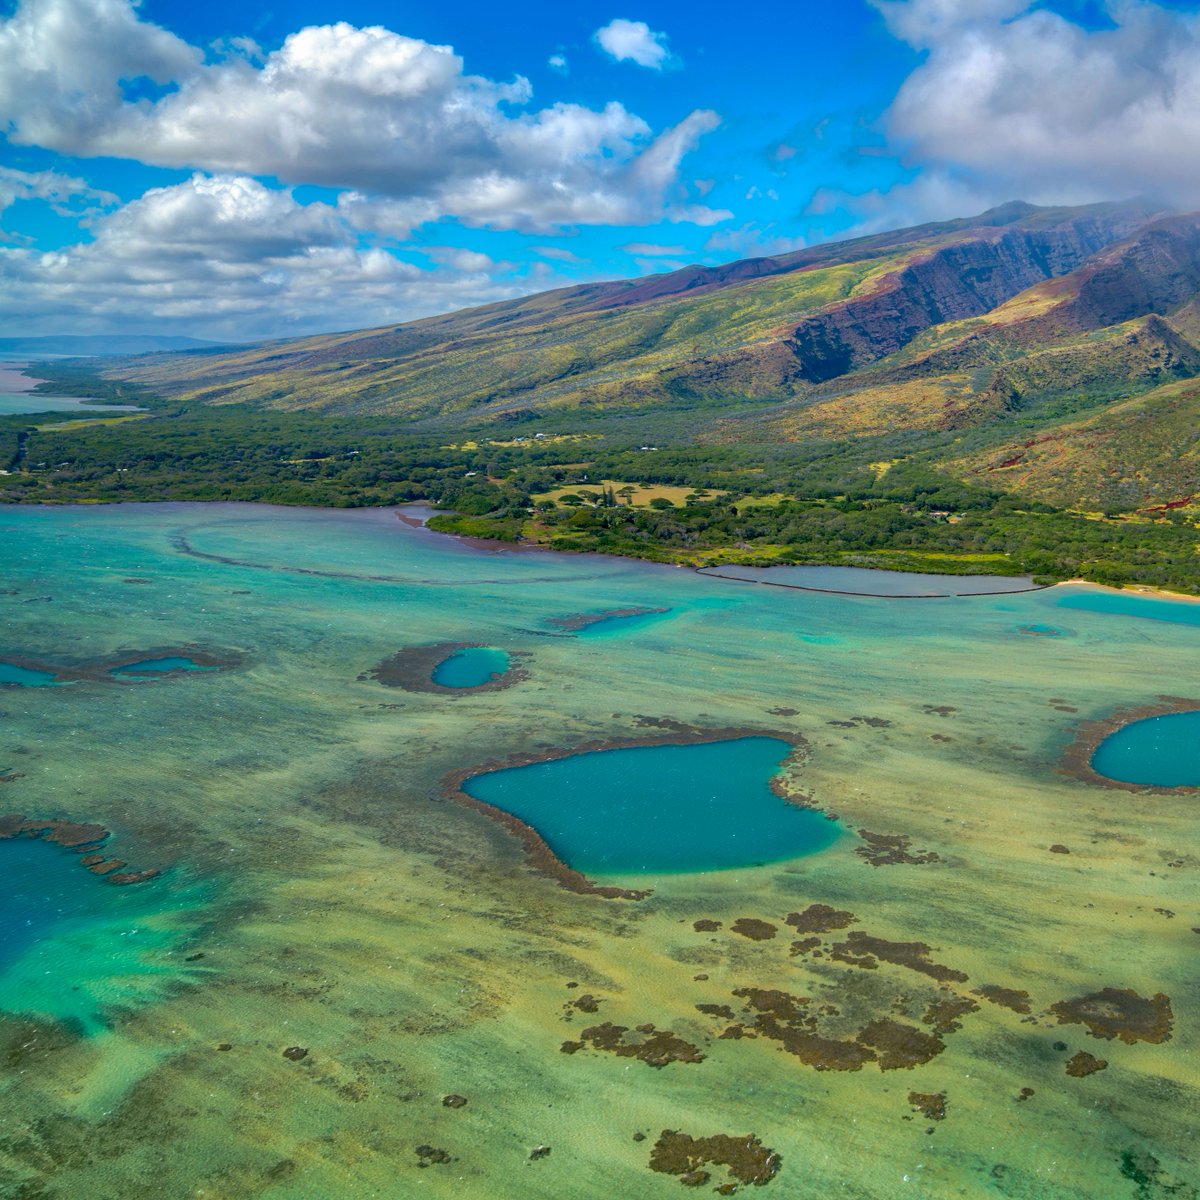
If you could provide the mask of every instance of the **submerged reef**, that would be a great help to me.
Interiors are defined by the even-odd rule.
[[[617,619],[663,614],[672,611],[665,607],[632,606],[632,607],[603,610],[598,612],[580,612],[546,619],[546,623],[568,633],[574,633],[598,624]]]
[[[855,852],[872,866],[876,867],[902,864],[923,865],[940,861],[940,856],[935,852],[927,850],[910,851],[911,839],[908,835],[873,833],[865,829],[858,829],[858,835],[866,844],[856,848]]]
[[[374,680],[386,686],[411,692],[435,694],[448,697],[464,696],[504,690],[529,678],[529,673],[516,662],[531,656],[527,651],[506,651],[511,664],[507,670],[476,686],[466,687],[449,687],[433,682],[433,673],[444,661],[461,651],[488,648],[484,642],[446,642],[429,645],[404,648],[357,677],[359,681]]]
[[[97,824],[76,822],[59,818],[41,819],[28,818],[18,814],[0,815],[0,839],[22,837],[43,840],[80,855],[80,864],[94,874],[104,877],[106,882],[120,886],[144,882],[159,875],[160,870],[153,868],[137,871],[120,870],[128,865],[123,859],[106,859],[101,852],[110,837],[109,831]]]
[[[1060,1024],[1083,1024],[1094,1037],[1107,1040],[1117,1039],[1128,1044],[1139,1042],[1162,1043],[1170,1040],[1173,1026],[1173,1014],[1169,998],[1161,992],[1147,999],[1131,989],[1105,987],[1099,991],[1053,1004],[1050,1009]]]
[[[232,670],[243,665],[244,656],[237,651],[206,648],[193,644],[179,646],[158,646],[142,649],[120,651],[115,654],[96,658],[53,663],[17,655],[3,655],[3,663],[21,670],[51,676],[53,683],[60,684],[88,681],[129,686],[195,674]],[[143,664],[165,662],[180,664],[154,669],[145,675],[129,674],[129,668]],[[22,684],[0,682],[0,688],[24,686]]]
[[[908,1069],[927,1062],[946,1048],[940,1037],[886,1016],[878,1016],[868,1021],[851,1037],[830,1036],[820,1028],[822,1020],[829,1015],[828,1006],[817,1006],[810,997],[794,995],[779,989],[744,987],[733,990],[733,996],[744,1001],[744,1011],[751,1018],[747,1022],[730,1026],[720,1036],[724,1041],[759,1036],[779,1042],[783,1050],[816,1070],[858,1071],[868,1062],[875,1062],[881,1070]]]
[[[1084,1077],[1106,1069],[1108,1065],[1107,1060],[1098,1058],[1085,1051],[1078,1051],[1067,1063],[1065,1068],[1067,1076],[1078,1077]]]
[[[631,1031],[626,1027],[607,1022],[582,1030],[579,1041],[565,1041],[560,1048],[563,1053],[574,1054],[588,1046],[595,1050],[611,1053],[619,1057],[635,1058],[654,1068],[662,1068],[673,1062],[698,1063],[704,1061],[705,1056],[698,1047],[677,1036],[670,1030],[660,1030],[650,1023],[639,1025],[635,1032],[642,1035],[641,1040],[627,1040],[626,1035]]]
[[[814,903],[802,912],[792,912],[785,917],[785,923],[800,933],[821,933],[841,929],[858,922],[858,918],[851,912],[837,909],[824,904]]]
[[[716,1188],[719,1194],[732,1195],[738,1184],[763,1186],[774,1178],[782,1164],[782,1156],[764,1145],[755,1134],[737,1135],[718,1134],[707,1137],[696,1137],[674,1130],[663,1130],[652,1151],[649,1165],[651,1170],[680,1177],[687,1186],[704,1186],[712,1176],[702,1168],[706,1166],[725,1166],[732,1182]]]
[[[969,978],[965,973],[943,965],[929,961],[930,946],[920,942],[893,942],[858,931],[851,931],[845,941],[834,945],[831,951],[831,958],[861,966],[866,964],[862,959],[879,959],[914,970],[941,982],[964,982]]]

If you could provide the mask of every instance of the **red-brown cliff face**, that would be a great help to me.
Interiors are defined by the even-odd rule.
[[[1089,216],[1042,229],[1017,228],[946,245],[907,265],[872,293],[852,299],[800,323],[787,343],[800,364],[800,374],[811,383],[825,382],[899,350],[927,328],[940,323],[982,315],[1033,285],[1074,271],[1090,257],[1125,237],[1145,221],[1143,216],[1119,210],[1110,214]]]

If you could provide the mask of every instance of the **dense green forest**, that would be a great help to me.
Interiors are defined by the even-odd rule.
[[[702,443],[689,435],[685,413],[616,418],[580,414],[449,432],[396,417],[338,417],[227,407],[172,405],[60,366],[50,388],[124,404],[134,399],[148,411],[134,417],[35,415],[0,417],[0,499],[5,502],[244,501],[340,507],[383,506],[423,500],[445,510],[433,527],[463,535],[535,541],[562,550],[599,551],[681,563],[849,563],[903,569],[1086,578],[1110,584],[1136,583],[1200,592],[1196,528],[1178,511],[1147,515],[1080,513],[956,480],[933,461],[942,444],[936,434],[906,434],[838,441]],[[660,497],[635,507],[605,480],[691,489],[677,501]]]

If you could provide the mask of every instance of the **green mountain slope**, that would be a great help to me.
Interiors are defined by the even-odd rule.
[[[301,504],[380,505],[426,499],[452,512],[437,521],[449,532],[531,540],[563,550],[597,550],[697,565],[720,562],[825,562],[1145,583],[1200,592],[1200,216],[1166,216],[1143,204],[1050,210],[1015,204],[972,218],[715,267],[566,289],[392,327],[255,345],[38,368],[67,393],[136,401],[150,410],[142,419],[0,418],[0,500],[43,503],[86,500],[235,499]]]
[[[384,329],[267,344],[224,353],[167,356],[116,363],[105,373],[190,402],[250,404],[280,409],[424,416],[467,412],[500,415],[533,407],[699,405],[806,395],[817,384],[900,348],[934,323],[983,314],[1036,282],[1063,275],[1146,223],[1154,213],[1142,206],[1100,206],[1078,210],[1044,210],[1014,204],[979,217],[715,268],[695,268],[627,283],[587,285]]]

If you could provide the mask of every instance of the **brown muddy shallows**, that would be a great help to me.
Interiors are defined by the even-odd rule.
[[[195,666],[223,672],[243,665],[244,657],[236,652],[207,649],[193,644],[181,646],[161,646],[135,650],[126,650],[101,658],[62,664],[55,664],[21,657],[5,656],[5,662],[20,668],[52,674],[56,683],[91,682],[130,684],[149,683],[164,679],[204,673],[181,668],[155,672],[146,677],[114,677],[113,671],[145,661],[177,657],[189,659]],[[18,684],[0,684],[0,688],[23,686]]]
[[[814,903],[802,912],[791,912],[784,918],[785,924],[795,929],[797,933],[822,933],[842,929],[858,922],[858,918],[851,911],[839,910],[824,904]]]
[[[1152,1043],[1162,1043],[1171,1039],[1173,1015],[1169,998],[1161,992],[1149,998],[1143,997],[1133,990],[1105,987],[1097,992],[1052,1004],[1049,1011],[1056,1016],[1060,1024],[1083,1024],[1094,1037],[1107,1040],[1118,1039],[1128,1044],[1144,1041]]]
[[[940,856],[935,852],[926,850],[910,851],[911,837],[907,835],[873,833],[864,829],[858,829],[857,834],[867,844],[855,848],[855,853],[873,867],[902,864],[923,865],[940,861]]]
[[[545,623],[564,631],[573,633],[611,619],[662,614],[672,611],[665,607],[635,607],[613,609],[590,613],[586,612],[573,613],[558,617],[549,618]]]
[[[940,1121],[944,1119],[946,1114],[946,1093],[921,1093],[911,1090],[908,1095],[908,1101],[915,1111],[922,1113],[929,1120]]]
[[[847,956],[874,957],[893,964],[903,966],[942,982],[965,982],[969,978],[965,973],[944,965],[929,961],[930,946],[920,942],[893,942],[859,931],[853,931],[848,934],[845,942],[833,944],[830,956],[848,962]]]
[[[597,896],[607,899],[643,900],[651,891],[598,885],[563,862],[534,828],[508,812],[473,797],[463,790],[463,784],[472,777],[606,750],[675,745],[701,744],[750,737],[768,737],[783,741],[792,746],[792,752],[781,765],[781,770],[804,752],[806,741],[798,735],[757,728],[708,729],[657,718],[670,727],[659,734],[637,737],[617,737],[582,743],[572,748],[516,754],[506,759],[456,769],[443,779],[440,791],[442,797],[485,815],[502,826],[523,844],[528,866],[576,894]],[[772,791],[787,802],[794,803],[775,776],[769,782]]]
[[[993,1004],[1007,1008],[1014,1012],[1021,1014],[1029,1014],[1031,1010],[1030,997],[1029,993],[1023,990],[1009,988],[998,985],[983,985],[974,990],[974,994],[988,1001]]]
[[[1065,1065],[1066,1075],[1073,1077],[1085,1077],[1106,1069],[1108,1065],[1107,1060],[1098,1058],[1085,1051],[1078,1051]]]
[[[406,647],[357,677],[359,681],[374,680],[386,686],[413,692],[433,694],[451,697],[472,695],[506,689],[529,678],[529,673],[522,667],[511,665],[508,670],[475,687],[446,687],[433,682],[432,673],[444,661],[461,650],[490,648],[484,643],[445,642],[431,645]],[[528,652],[506,650],[510,663],[530,656]]]
[[[578,1041],[565,1041],[560,1048],[563,1053],[574,1054],[588,1046],[598,1051],[611,1053],[619,1057],[635,1058],[654,1068],[660,1069],[673,1062],[696,1063],[704,1061],[705,1056],[698,1047],[676,1036],[669,1030],[658,1030],[652,1025],[637,1026],[637,1031],[643,1034],[642,1041],[625,1041],[629,1028],[606,1022],[600,1025],[583,1030]]]
[[[769,922],[757,918],[743,917],[735,920],[730,927],[730,931],[753,941],[761,941],[773,939],[778,932],[777,927]]]
[[[104,877],[106,882],[120,886],[143,882],[159,875],[159,869],[127,872],[119,870],[127,865],[124,860],[115,859],[106,861],[101,852],[110,836],[109,830],[97,824],[75,822],[63,819],[35,819],[16,814],[0,815],[0,840],[22,837],[46,841],[80,855],[80,864],[93,873]]]
[[[663,1130],[653,1148],[649,1162],[650,1169],[656,1172],[683,1177],[694,1176],[707,1173],[701,1169],[706,1166],[724,1166],[735,1183],[761,1186],[770,1182],[779,1171],[783,1160],[778,1153],[764,1146],[755,1134],[737,1135],[718,1134],[708,1137],[693,1137],[675,1130]],[[717,1189],[723,1194],[733,1194],[730,1190]]]
[[[1162,695],[1155,703],[1133,708],[1119,710],[1108,717],[1078,724],[1074,738],[1063,754],[1058,767],[1058,773],[1072,777],[1087,783],[1130,792],[1174,794],[1194,794],[1200,790],[1200,786],[1193,785],[1170,787],[1130,783],[1109,778],[1092,769],[1091,760],[1100,743],[1111,734],[1127,725],[1150,718],[1200,710],[1200,700]]]

